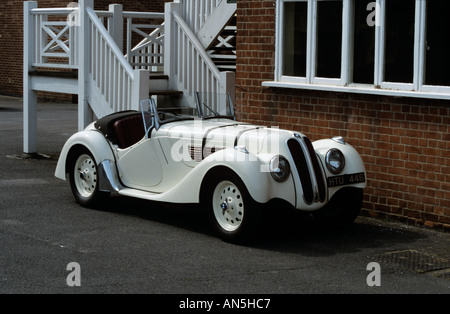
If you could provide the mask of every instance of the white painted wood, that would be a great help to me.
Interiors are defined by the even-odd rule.
[[[262,86],[267,87],[290,88],[295,89],[316,90],[336,92],[352,93],[361,94],[384,95],[398,97],[426,98],[431,99],[437,99],[450,100],[450,94],[444,89],[440,93],[433,89],[428,93],[424,87],[424,91],[418,92],[414,91],[400,90],[385,90],[373,87],[374,86],[338,86],[330,85],[308,84],[304,84],[288,82],[272,81],[266,81],[262,83]]]
[[[87,125],[93,121],[93,113],[89,106],[89,96],[88,92],[89,76],[89,60],[91,48],[89,38],[89,31],[90,25],[88,11],[89,7],[92,11],[93,5],[93,0],[79,0],[80,27],[79,42],[78,41],[79,57],[78,82],[78,127],[79,131],[83,130]]]
[[[129,109],[134,110],[140,110],[140,100],[144,100],[149,98],[149,91],[150,87],[149,70],[134,70],[134,80],[132,88],[132,97],[130,107]]]
[[[226,101],[228,98],[228,94],[231,98],[231,100],[234,105],[235,103],[236,93],[235,84],[236,80],[236,76],[235,72],[221,72],[220,75],[220,89],[219,93],[227,95],[226,97],[221,97],[220,100],[221,102],[219,107],[215,108],[217,112],[227,115],[227,106]]]
[[[113,4],[109,5],[109,10],[112,14],[112,18],[108,21],[110,21],[108,28],[112,38],[113,38],[118,47],[119,47],[120,51],[123,51],[123,6],[119,4]]]
[[[309,0],[308,3],[308,35],[307,44],[308,48],[307,55],[308,53],[307,64],[307,79],[308,83],[313,83],[313,80],[316,76],[316,67],[317,45],[317,0]]]
[[[36,37],[35,36],[35,29],[36,25],[33,20],[31,13],[33,9],[37,8],[37,2],[34,1],[24,2],[23,6],[24,18],[24,39],[23,72],[23,129],[24,127],[23,136],[23,149],[25,153],[37,153],[37,93],[31,89],[31,81],[29,73],[31,71],[34,57],[34,50]]]
[[[171,62],[169,75],[170,79],[170,87],[177,90],[183,91],[185,102],[192,105],[195,104],[195,93],[200,92],[205,93],[209,98],[212,93],[216,93],[227,90],[230,87],[226,87],[227,82],[221,82],[221,74],[200,42],[188,25],[177,11],[173,10],[169,20],[165,20],[166,32],[166,40],[165,44],[167,51],[180,51],[176,56],[172,56]],[[168,23],[172,24],[169,26],[171,38],[169,42],[167,40],[168,28]],[[192,60],[196,60],[198,65],[194,66]],[[197,77],[197,82],[194,83],[193,77]],[[219,104],[213,104],[213,106],[219,106]],[[224,87],[220,87],[222,83]]]
[[[214,8],[214,11],[210,14],[197,33],[197,37],[205,49],[209,48],[213,42],[224,28],[229,21],[234,15],[236,13],[237,5],[236,3],[229,3],[225,0],[220,2],[218,6]],[[194,28],[198,29],[198,26]]]
[[[65,7],[63,8],[37,8],[37,7],[33,9],[31,13],[34,15],[57,15],[64,16],[69,14],[73,12],[74,10],[74,8]]]
[[[176,42],[180,38],[177,36],[175,24],[173,20],[173,12],[178,11],[182,8],[179,3],[171,2],[173,3],[165,3],[165,38],[164,53],[165,57],[164,68],[164,73],[171,78],[169,82],[169,88],[174,88],[174,80],[172,79],[176,72],[177,71],[176,66],[177,62],[174,61],[177,59],[177,54],[171,54],[172,47]]]
[[[343,0],[343,22],[342,37],[343,35],[342,44],[342,50],[341,73],[341,85],[347,85],[353,83],[353,70],[354,48],[353,41],[354,43],[354,14],[355,16],[354,7],[354,0]]]
[[[378,17],[379,17],[378,21],[379,25],[374,27],[376,27],[375,32],[375,54],[374,85],[379,88],[384,79],[384,43],[385,37],[384,33],[385,29],[385,0],[377,0],[376,5],[377,3],[376,9],[380,11]]]
[[[30,79],[30,86],[33,91],[42,91],[59,93],[74,94],[78,94],[78,79],[72,78],[51,77],[43,76],[32,76]]]

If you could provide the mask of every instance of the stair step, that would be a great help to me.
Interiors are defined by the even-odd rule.
[[[150,80],[168,80],[169,77],[163,73],[161,72],[151,72],[149,78],[150,76]]]
[[[150,90],[149,93],[150,96],[175,96],[182,95],[183,93],[182,91],[170,90]]]
[[[213,61],[218,60],[224,60],[237,62],[236,61],[237,58],[235,54],[227,54],[229,55],[221,54],[210,54],[210,57]]]
[[[227,66],[223,65],[224,66],[221,65],[217,66],[217,67],[220,72],[229,71],[235,72],[236,70],[236,66],[231,65]]]
[[[234,29],[227,29],[223,30],[220,34],[221,37],[232,36],[237,34],[237,31]]]
[[[220,51],[222,52],[227,51],[235,51],[236,49],[236,47],[212,47],[207,50],[212,51],[217,51],[215,52]]]
[[[74,71],[30,71],[29,74],[31,76],[40,76],[47,77],[66,78],[78,78],[78,71],[76,70]]]

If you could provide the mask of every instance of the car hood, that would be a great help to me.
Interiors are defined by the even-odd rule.
[[[207,120],[195,119],[197,120],[175,122],[162,125],[160,129],[152,134],[152,137],[168,137],[174,140],[182,140],[190,142],[193,146],[206,147],[218,149],[231,148],[238,146],[242,146],[252,153],[260,153],[264,151],[269,152],[278,148],[274,146],[284,141],[283,139],[292,136],[292,132],[276,128],[272,128],[234,121],[227,119],[205,119]]]

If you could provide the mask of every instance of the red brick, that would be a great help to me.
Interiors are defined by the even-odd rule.
[[[237,81],[243,83],[240,87],[253,91],[250,93],[272,95],[274,103],[282,101],[290,104],[288,108],[296,113],[298,125],[290,126],[300,131],[306,130],[316,139],[331,135],[337,131],[347,135],[347,140],[362,154],[369,177],[364,204],[364,212],[373,217],[389,216],[419,225],[423,224],[441,226],[450,216],[450,193],[446,193],[450,188],[450,174],[446,175],[450,170],[450,101],[426,99],[402,98],[383,96],[292,89],[262,88],[260,81],[239,81],[240,77],[245,78],[248,73],[237,71]],[[274,1],[270,1],[266,12],[260,12],[258,8],[268,3],[262,0],[238,1],[238,28],[248,35],[244,38],[238,38],[238,44],[245,48],[238,53],[238,69],[246,67],[250,61],[245,57],[249,55],[248,46],[268,53],[265,62],[274,65],[275,45],[273,41],[266,42],[264,46],[259,45],[258,32],[248,31],[247,26],[239,23],[240,19],[256,20],[254,14],[258,14],[258,19],[266,21],[273,27],[275,19]],[[268,71],[266,76],[270,81],[274,75],[274,66],[260,71]],[[238,103],[249,95],[242,93],[237,98]],[[255,122],[248,118],[246,122]],[[280,111],[274,115],[281,115]]]

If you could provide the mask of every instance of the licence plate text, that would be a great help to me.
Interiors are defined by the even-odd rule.
[[[329,177],[328,180],[328,187],[333,187],[351,184],[362,183],[366,181],[364,172],[359,173],[349,174],[339,176]]]

